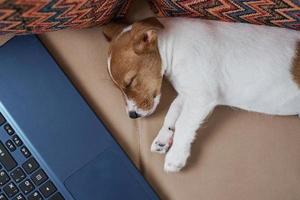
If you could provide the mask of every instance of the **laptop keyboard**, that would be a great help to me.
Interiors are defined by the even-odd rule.
[[[0,200],[64,200],[63,196],[59,192],[54,184],[50,179],[45,171],[44,171],[28,149],[23,143],[9,123],[8,124],[6,120],[0,112],[0,128],[3,128],[6,135],[5,138],[6,138],[5,142],[0,140]],[[17,159],[16,156],[22,157],[21,159]]]

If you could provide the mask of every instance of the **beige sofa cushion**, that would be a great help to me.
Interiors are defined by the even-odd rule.
[[[8,41],[15,35],[11,34],[6,34],[4,35],[0,35],[0,47],[6,43]]]
[[[164,156],[156,154],[150,152],[150,144],[160,129],[164,116],[175,93],[168,83],[164,83],[162,101],[156,113],[152,116],[144,119],[132,120],[125,114],[124,103],[120,93],[110,80],[106,68],[106,59],[107,43],[102,35],[101,27],[77,31],[61,31],[44,34],[41,38],[62,67],[71,78],[95,111],[105,122],[115,137],[140,169],[141,173],[147,178],[163,200],[284,200],[300,200],[300,119],[296,117],[276,117],[221,107],[216,109],[204,127],[200,130],[192,149],[192,155],[186,168],[178,174],[166,174],[163,170],[163,162]],[[152,15],[144,2],[136,1],[132,11],[134,19],[146,16]]]
[[[300,199],[300,120],[296,117],[273,117],[244,111],[234,110],[230,108],[221,107],[216,109],[203,128],[198,131],[198,135],[193,145],[191,156],[188,162],[188,166],[181,172],[177,174],[166,174],[163,169],[164,156],[151,153],[149,149],[152,141],[161,126],[163,114],[159,114],[151,118],[139,121],[142,131],[141,135],[141,148],[143,168],[143,172],[161,196],[162,199],[179,200],[198,200],[202,199],[211,200],[295,200]],[[167,109],[164,105],[161,109],[165,112]],[[169,98],[165,100],[169,102]]]

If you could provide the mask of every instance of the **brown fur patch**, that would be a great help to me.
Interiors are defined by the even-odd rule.
[[[150,18],[133,24],[131,30],[123,33],[121,35],[113,34],[112,40],[110,45],[111,63],[110,67],[112,78],[114,79],[115,83],[127,97],[135,102],[139,108],[146,110],[151,109],[154,103],[154,97],[160,94],[160,90],[162,82],[161,65],[162,65],[157,43],[157,35],[156,31],[163,27],[157,20]],[[117,32],[119,34],[121,30],[119,28]]]
[[[293,62],[292,73],[294,81],[298,84],[298,85],[300,89],[300,41],[297,43],[295,56]]]
[[[116,22],[108,24],[102,27],[102,30],[105,37],[109,42],[113,40],[112,39],[116,37],[125,27],[129,25],[128,23],[119,21],[120,22]]]

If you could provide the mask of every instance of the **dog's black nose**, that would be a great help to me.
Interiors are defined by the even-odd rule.
[[[134,111],[130,111],[129,113],[129,117],[133,119],[139,118],[141,116],[139,114]]]

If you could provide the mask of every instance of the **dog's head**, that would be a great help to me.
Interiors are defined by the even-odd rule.
[[[115,85],[122,91],[126,104],[127,112],[131,118],[135,118],[147,116],[154,112],[160,100],[161,87],[163,76],[161,59],[158,48],[157,33],[164,26],[155,18],[149,18],[129,25],[124,23],[112,23],[104,27],[103,31],[110,44],[108,55],[108,71],[111,78]]]

